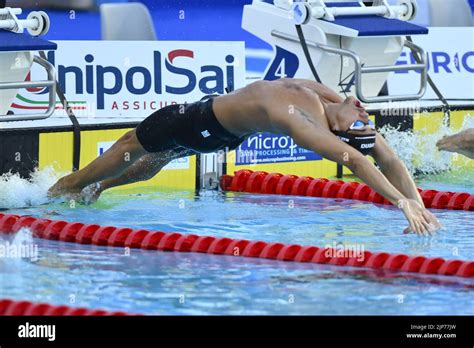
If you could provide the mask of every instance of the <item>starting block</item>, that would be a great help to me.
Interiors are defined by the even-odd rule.
[[[425,94],[427,83],[427,59],[426,52],[406,37],[414,35],[423,35],[428,33],[428,29],[408,22],[416,16],[417,9],[416,0],[399,0],[397,5],[389,5],[386,0],[377,0],[370,6],[366,6],[363,1],[336,0],[331,1],[321,0],[295,1],[291,0],[254,0],[252,4],[244,6],[242,27],[274,47],[274,57],[266,69],[264,79],[273,80],[284,77],[314,79],[315,75],[312,70],[310,61],[315,68],[318,80],[343,95],[354,94],[364,103],[376,103],[394,101],[418,100]],[[414,70],[420,72],[420,82],[417,90],[409,94],[381,96],[379,94],[391,71]],[[418,59],[417,64],[395,65],[404,47],[408,47]],[[298,34],[298,29],[302,29],[302,35]]]
[[[0,122],[44,119],[50,117],[54,112],[56,104],[56,75],[54,66],[34,52],[56,50],[57,44],[36,37],[48,33],[50,25],[49,16],[44,12],[31,12],[26,19],[20,19],[16,16],[21,14],[22,10],[18,8],[0,8]],[[37,88],[46,86],[49,90],[49,104],[44,113],[37,113],[22,115],[6,115],[20,88]],[[39,81],[25,81],[34,63],[43,67],[47,74],[47,80]]]

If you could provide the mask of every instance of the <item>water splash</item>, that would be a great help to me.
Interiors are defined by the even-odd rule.
[[[17,174],[7,173],[0,176],[0,208],[9,209],[40,205],[50,202],[50,200],[47,196],[47,191],[56,181],[59,178],[60,174],[54,171],[53,167],[48,167],[40,170],[38,168],[34,171],[29,179],[22,178]]]
[[[27,228],[22,228],[13,237],[4,237],[0,238],[0,259],[7,259],[11,261],[1,263],[3,267],[15,267],[24,260],[28,260],[32,262],[38,261],[38,246],[35,242],[31,231]]]
[[[457,154],[446,152],[439,152],[436,146],[436,142],[445,136],[454,134],[463,130],[474,127],[474,117],[469,114],[465,115],[463,124],[461,128],[455,131],[445,125],[441,125],[437,131],[433,133],[427,133],[423,130],[416,130],[404,132],[400,132],[397,128],[386,126],[380,129],[380,132],[385,138],[397,154],[404,162],[412,175],[419,174],[434,174],[461,168],[467,163],[468,158],[455,161],[453,159],[464,157]]]

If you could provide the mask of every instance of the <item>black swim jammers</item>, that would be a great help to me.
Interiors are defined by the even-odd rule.
[[[183,149],[190,153],[205,153],[214,152],[225,149],[233,150],[243,142],[245,138],[240,138],[230,133],[220,124],[215,115],[213,109],[213,97],[190,104],[177,104],[167,106],[155,112],[139,124],[136,130],[136,134],[139,141],[146,151],[152,153],[170,150],[183,151]]]

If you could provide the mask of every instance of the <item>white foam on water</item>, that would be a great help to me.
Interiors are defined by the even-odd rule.
[[[56,181],[60,177],[60,173],[55,172],[51,166],[43,169],[34,171],[29,179],[22,178],[17,174],[7,173],[0,176],[0,208],[5,208],[9,209],[40,205],[50,202],[50,200],[47,196],[47,191]]]
[[[37,250],[37,246],[34,240],[32,231],[28,228],[21,228],[15,235],[11,245],[16,248],[19,252],[17,253],[20,255],[23,253],[22,257],[17,257],[16,259],[20,260],[23,258],[27,258],[32,260],[30,261],[35,261],[38,259]]]
[[[459,161],[454,164],[453,159],[457,156],[462,159],[460,155],[442,151],[438,151],[436,144],[438,140],[445,136],[454,134],[469,128],[474,128],[474,117],[466,113],[462,128],[454,131],[443,124],[435,133],[429,134],[417,130],[413,131],[401,132],[391,126],[386,126],[380,129],[380,132],[401,159],[403,160],[411,174],[419,173],[426,174],[436,173],[454,169],[457,167],[462,167],[463,163],[468,161]]]
[[[25,261],[32,262],[37,262],[39,257],[38,252],[38,246],[35,242],[31,230],[27,228],[21,228],[14,236],[13,238],[0,238],[0,247],[1,251],[0,264],[2,270],[14,270],[19,267],[23,267]]]
[[[34,239],[31,231],[29,228],[23,227],[15,234],[12,243],[12,245],[31,244],[33,244]]]

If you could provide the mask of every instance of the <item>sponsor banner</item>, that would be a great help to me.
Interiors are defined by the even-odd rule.
[[[183,158],[179,158],[172,161],[165,166],[162,170],[185,170],[190,169],[190,157],[185,157]],[[115,142],[114,141],[111,141],[107,142],[98,142],[97,145],[97,156],[100,156],[112,146]]]
[[[167,105],[179,103],[193,102],[208,94],[225,94],[225,88],[237,89],[245,86],[245,50],[243,42],[140,41],[123,42],[111,41],[58,41],[58,51],[48,53],[48,60],[55,66],[59,82],[75,112],[79,117],[106,118],[108,122],[115,117],[143,118],[155,111]],[[32,111],[47,110],[47,88],[33,88],[20,91],[11,109],[16,113],[24,113],[28,110]],[[40,80],[44,78],[44,71],[35,65],[27,80]],[[56,116],[65,116],[62,105],[58,102]]]
[[[236,150],[236,155],[235,164],[238,165],[258,164],[273,163],[292,162],[322,160],[321,156],[313,152],[298,146],[291,137],[278,135],[267,133],[260,133],[246,139]]]
[[[108,142],[98,142],[97,145],[97,149],[98,149],[97,153],[97,157],[101,156],[104,152],[111,148],[115,141],[110,141]]]
[[[413,41],[427,52],[429,64],[429,73],[435,83],[445,98],[462,99],[474,99],[474,27],[462,27],[452,28],[444,27],[442,28],[429,28],[429,35],[419,35],[413,36]],[[420,76],[419,72],[413,71],[401,71],[389,75],[388,83],[390,94],[394,95],[399,94],[404,94],[417,92]],[[417,64],[409,49],[405,48],[397,62],[398,65],[403,64]],[[437,98],[432,89],[428,86],[424,99],[428,99]]]
[[[163,170],[182,170],[189,169],[190,167],[190,157],[182,157],[184,158],[179,158],[174,160],[169,163],[164,167],[163,166]]]

